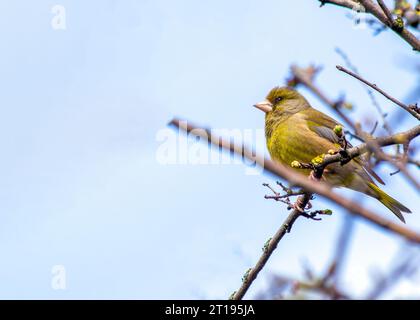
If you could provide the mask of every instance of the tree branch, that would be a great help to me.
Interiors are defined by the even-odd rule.
[[[291,67],[292,78],[288,81],[290,85],[295,86],[299,84],[303,85],[310,90],[323,102],[334,110],[346,124],[349,127],[354,130],[357,129],[355,125],[351,119],[342,111],[342,106],[344,105],[344,101],[340,100],[334,101],[331,99],[315,85],[313,79],[319,69],[311,66],[304,69],[299,67],[293,64]]]
[[[336,68],[340,71],[344,72],[362,82],[370,87],[380,93],[388,99],[408,112],[412,115],[417,119],[420,120],[420,111],[417,105],[407,105],[394,98],[378,87],[377,85],[370,82],[365,79],[359,75],[341,66],[337,65]]]
[[[357,3],[356,1],[334,0],[327,1],[323,0],[317,0],[321,2],[321,6],[325,4],[334,4],[339,6],[348,8],[352,10],[360,10],[360,4],[365,8],[366,11],[376,17],[377,19],[396,33],[408,43],[412,46],[413,50],[420,51],[420,40],[412,33],[404,27],[404,23],[403,20],[392,23],[392,25],[389,25],[387,16],[384,12],[382,8],[370,0],[359,0],[360,3]]]
[[[393,134],[393,131],[386,118],[386,114],[382,109],[371,89],[371,88],[367,87],[366,90],[373,105],[376,108],[382,119],[383,124],[383,128],[386,130],[387,134]],[[336,48],[336,52],[340,55],[346,64],[348,68],[356,74],[360,74],[356,66],[352,64],[352,63],[349,57],[344,51],[339,48]],[[398,147],[397,150],[398,152]]]
[[[281,241],[285,234],[289,232],[294,223],[301,214],[301,209],[295,208],[289,215],[275,234],[268,242],[263,249],[263,253],[259,259],[254,267],[247,272],[243,279],[241,287],[233,294],[232,299],[235,300],[241,300],[244,296],[250,287],[253,282],[257,277],[259,273],[264,267],[272,254],[277,247],[279,242]],[[298,207],[303,208],[307,205],[311,197],[311,193],[306,193],[298,198],[295,205],[298,204]]]
[[[370,143],[374,144],[380,147],[383,147],[398,144],[403,144],[409,142],[415,138],[420,135],[420,125],[417,125],[409,130],[385,137],[381,137],[370,139]],[[361,155],[371,150],[369,143],[362,143],[357,146],[350,148],[346,150],[347,155],[345,156],[339,153],[332,155],[325,155],[322,164],[324,168],[328,165],[332,163],[345,161],[347,156],[352,159]]]
[[[342,7],[348,8],[354,10],[355,10],[358,8],[360,8],[360,4],[355,1],[349,0],[318,0],[321,2],[321,6],[323,6],[326,4],[333,4]]]
[[[255,164],[263,168],[265,172],[289,181],[291,184],[299,186],[303,188],[308,192],[313,192],[333,202],[346,209],[351,213],[356,215],[385,230],[398,235],[412,242],[420,244],[420,233],[412,230],[403,225],[395,223],[376,214],[360,205],[356,202],[344,198],[332,191],[332,187],[328,184],[323,182],[315,182],[290,168],[261,156],[255,156],[252,151],[247,148],[243,145],[237,145],[213,134],[207,130],[201,129],[184,121],[175,118],[169,124],[182,130],[203,138],[219,147],[255,162]],[[402,133],[398,133],[388,137],[383,137],[375,139],[380,146],[385,146],[403,142],[408,139],[412,139],[420,134],[420,125]],[[353,155],[357,156],[368,150],[364,143],[361,145],[347,150]],[[337,158],[327,160],[331,163],[341,161],[340,155],[330,155]]]
[[[392,28],[394,27],[395,22],[391,12],[383,1],[384,0],[377,0],[377,1],[379,5],[383,11],[383,12],[387,18],[387,25]]]
[[[412,46],[413,50],[420,51],[420,42],[418,38],[404,27],[404,22],[401,20],[402,25],[396,26],[395,22],[391,26],[387,24],[388,18],[381,8],[380,6],[376,5],[373,1],[369,0],[360,0],[360,3],[363,5],[367,12],[373,15],[385,25],[389,27],[396,33]]]
[[[313,179],[309,179],[287,167],[260,156],[254,157],[253,153],[243,145],[236,145],[231,142],[214,135],[210,130],[205,130],[194,126],[184,121],[177,119],[173,119],[169,124],[189,133],[204,138],[209,142],[222,148],[254,161],[266,171],[287,180],[293,184],[300,186],[306,190],[305,194],[298,197],[293,210],[273,237],[264,247],[262,256],[259,259],[254,268],[249,269],[244,276],[242,284],[239,290],[232,295],[232,299],[238,300],[242,299],[259,273],[264,267],[272,254],[284,236],[291,228],[297,219],[304,214],[304,208],[312,197],[312,193],[316,193],[330,200],[347,209],[351,213],[355,214],[373,223],[387,231],[391,231],[403,237],[412,242],[420,243],[420,234],[411,230],[406,227],[392,222],[377,215],[369,210],[350,200],[344,198],[331,191],[331,185],[318,181],[322,175],[323,171],[313,171],[314,175],[311,175]],[[401,139],[407,141],[420,133],[420,125],[410,130],[390,137],[380,138],[376,139],[378,144],[382,145],[386,145],[394,143],[401,143]],[[349,149],[350,154],[356,156],[361,154],[367,147],[360,146]],[[326,159],[328,164],[340,161],[340,155],[333,155]]]

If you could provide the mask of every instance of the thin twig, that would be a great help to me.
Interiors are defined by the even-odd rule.
[[[406,167],[406,163],[401,161],[395,161],[394,157],[390,156],[382,151],[380,147],[374,139],[364,133],[363,138],[370,152],[373,153],[378,163],[382,161],[386,161],[387,162],[396,168],[398,172],[402,172],[409,182],[412,183],[416,190],[420,190],[420,184],[414,176],[410,173]],[[401,144],[409,146],[408,145],[410,141],[402,141]],[[398,145],[400,144],[395,144]]]
[[[395,98],[394,98],[378,87],[377,85],[370,82],[363,78],[357,74],[341,66],[337,65],[336,67],[338,70],[348,74],[353,77],[369,86],[386,97],[386,98],[402,108],[411,114],[420,121],[420,114],[417,109],[419,109],[414,105],[409,106],[401,102]]]
[[[233,300],[241,300],[244,296],[250,287],[253,282],[257,277],[259,273],[264,267],[272,254],[277,247],[279,243],[287,232],[289,232],[291,228],[299,216],[301,215],[301,211],[298,209],[294,209],[289,215],[275,234],[272,238],[264,248],[263,253],[253,268],[247,272],[243,279],[241,287],[236,291],[232,297]],[[304,208],[311,198],[311,194],[306,194],[299,197],[297,201],[300,208]]]
[[[293,64],[291,67],[292,76],[293,76],[292,82],[294,81],[296,85],[301,84],[310,90],[323,102],[334,110],[339,117],[346,123],[346,125],[354,130],[356,129],[356,127],[352,120],[342,111],[342,107],[344,103],[342,99],[335,101],[331,99],[314,84],[313,79],[309,75],[309,69],[313,69],[316,70],[312,72],[314,76],[317,72],[317,68],[311,67],[304,69],[299,67]]]
[[[376,108],[382,119],[383,124],[383,128],[385,129],[388,134],[393,134],[393,132],[386,118],[387,115],[382,109],[375,97],[372,90],[368,87],[366,87],[366,91],[369,96],[374,107]],[[344,51],[339,48],[336,48],[336,52],[340,55],[346,64],[349,69],[350,69],[356,74],[360,75],[360,74],[356,66],[352,64],[349,57],[348,56]],[[371,135],[373,134],[376,129],[377,123],[376,121],[374,128],[371,133]]]
[[[375,146],[374,145],[375,151],[374,149],[375,157],[379,160],[383,160],[388,162],[394,166],[397,170],[397,171],[390,175],[393,175],[397,173],[402,172],[407,179],[411,182],[416,189],[416,190],[420,190],[420,185],[418,181],[416,179],[408,170],[406,166],[406,163],[401,161],[396,161],[393,157],[388,155],[380,150],[381,149]]]

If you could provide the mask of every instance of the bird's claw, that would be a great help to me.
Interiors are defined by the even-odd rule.
[[[296,202],[291,205],[291,208],[298,211],[299,212],[303,214],[304,212],[305,214],[305,211],[303,207],[302,209],[302,204],[300,200],[298,199]]]
[[[319,180],[316,176],[314,171],[311,171],[309,175],[309,180],[314,181],[319,181]]]

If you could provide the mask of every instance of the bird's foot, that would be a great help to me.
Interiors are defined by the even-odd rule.
[[[338,153],[339,153],[341,157],[340,162],[341,165],[344,165],[351,161],[351,158],[348,153],[346,148],[341,148]]]
[[[296,210],[302,214],[305,214],[305,208],[310,209],[312,206],[308,200],[308,202],[306,206],[304,208],[303,205],[302,200],[299,198],[298,198],[295,203],[292,204],[288,207],[291,209],[292,209]]]
[[[315,171],[311,171],[308,177],[308,179],[312,181],[317,181],[317,183],[320,179],[316,176]]]

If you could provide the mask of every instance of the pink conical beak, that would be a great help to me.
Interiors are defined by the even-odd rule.
[[[272,105],[268,100],[264,100],[264,101],[258,103],[253,106],[266,113],[267,113],[271,111],[272,109]]]

